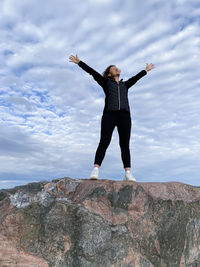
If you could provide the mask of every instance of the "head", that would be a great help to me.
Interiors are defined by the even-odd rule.
[[[117,68],[116,65],[111,65],[107,67],[103,73],[103,76],[106,77],[113,77],[118,76],[119,78],[120,74],[120,69]]]

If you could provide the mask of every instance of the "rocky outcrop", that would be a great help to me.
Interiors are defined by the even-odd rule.
[[[75,267],[84,266],[93,267],[98,266],[111,267],[177,267],[196,267],[200,266],[200,192],[199,188],[186,184],[175,182],[156,183],[152,182],[144,183],[127,181],[76,179],[67,177],[60,179],[56,179],[51,182],[45,181],[38,183],[31,183],[13,188],[0,190],[0,266],[37,267],[47,266],[54,267],[69,266]]]

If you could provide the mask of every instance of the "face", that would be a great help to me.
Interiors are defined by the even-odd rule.
[[[107,75],[113,77],[116,76],[120,76],[120,68],[119,70],[116,66],[112,66],[109,70],[109,75]]]

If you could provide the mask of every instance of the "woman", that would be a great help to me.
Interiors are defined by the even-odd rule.
[[[104,158],[107,149],[110,143],[115,126],[117,126],[119,137],[119,143],[121,150],[121,156],[125,172],[124,180],[136,181],[132,174],[130,170],[131,166],[130,157],[130,152],[129,145],[131,130],[131,120],[130,109],[128,99],[128,89],[147,73],[149,71],[155,67],[151,62],[150,64],[146,63],[146,68],[138,73],[137,75],[133,76],[126,81],[123,81],[123,79],[119,80],[120,71],[115,65],[111,65],[106,68],[102,75],[94,70],[84,62],[79,59],[77,55],[75,56],[71,55],[69,58],[69,61],[78,64],[80,67],[91,75],[103,89],[106,96],[105,99],[105,104],[101,121],[101,135],[98,147],[96,151],[94,162],[94,168],[91,173],[90,179],[98,179],[99,169]]]

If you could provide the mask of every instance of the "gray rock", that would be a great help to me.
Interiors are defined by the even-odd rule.
[[[85,267],[133,267],[200,267],[200,192],[199,188],[186,184],[174,182],[160,183],[137,183],[129,181],[115,181],[104,179],[100,180],[76,179],[65,177],[60,179],[55,179],[50,182],[33,183],[9,189],[0,189],[0,266],[41,266],[60,267],[64,266]]]

